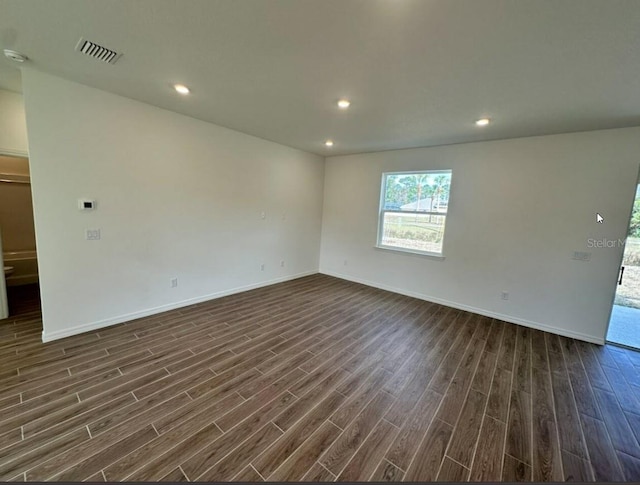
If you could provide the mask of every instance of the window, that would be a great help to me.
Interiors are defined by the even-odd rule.
[[[433,171],[383,173],[378,236],[378,247],[413,252],[423,254],[441,256],[449,198],[449,193],[452,171],[448,170]]]

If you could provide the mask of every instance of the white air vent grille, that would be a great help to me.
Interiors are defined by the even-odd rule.
[[[107,63],[113,64],[121,57],[121,53],[117,53],[117,52],[95,43],[81,38],[76,46],[76,50],[88,56]]]

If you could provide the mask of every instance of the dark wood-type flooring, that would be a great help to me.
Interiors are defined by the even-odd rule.
[[[159,480],[254,481],[270,480],[481,481],[640,480],[640,353],[614,347],[593,345],[321,275],[316,275],[211,301],[43,345],[37,294],[26,289],[11,292],[14,316],[0,324],[0,480],[135,481]]]

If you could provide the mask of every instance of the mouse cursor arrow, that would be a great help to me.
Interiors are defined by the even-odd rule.
[[[596,213],[596,222],[602,224],[604,221],[603,217],[598,213]]]

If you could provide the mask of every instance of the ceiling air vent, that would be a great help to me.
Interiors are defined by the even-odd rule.
[[[88,56],[107,63],[113,64],[120,58],[122,54],[90,41],[81,38],[76,46],[76,50]]]

